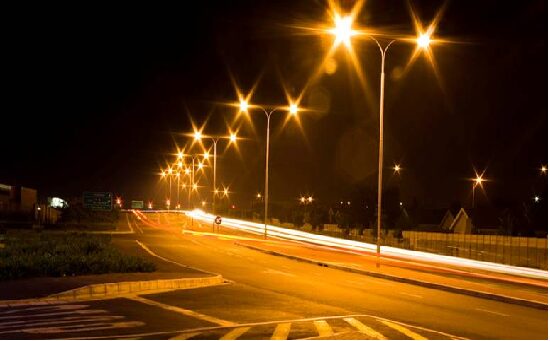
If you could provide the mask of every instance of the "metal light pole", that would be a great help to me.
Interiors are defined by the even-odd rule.
[[[265,181],[264,188],[265,186],[264,201],[264,238],[267,239],[267,224],[268,210],[269,188],[269,157],[270,135],[270,119],[272,114],[283,109],[282,107],[273,108],[270,112],[262,107],[254,105],[254,107],[262,110],[265,114],[267,118],[266,133],[266,151],[265,174]],[[297,103],[291,103],[288,108],[286,108],[291,115],[297,115],[299,109]],[[241,100],[239,105],[241,112],[248,112],[248,108],[249,104],[246,100]]]
[[[379,48],[381,55],[380,89],[379,116],[379,151],[378,174],[378,191],[377,224],[377,267],[380,267],[381,230],[382,208],[382,191],[383,169],[383,128],[384,108],[384,104],[385,66],[385,59],[387,50],[395,40],[390,41],[383,49],[382,45],[375,38],[370,37],[375,41]]]

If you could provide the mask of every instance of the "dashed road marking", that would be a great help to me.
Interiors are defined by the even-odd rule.
[[[419,299],[423,298],[423,296],[416,294],[409,293],[405,292],[400,292],[400,294],[413,297],[417,298],[421,298]]]
[[[130,296],[126,298],[148,305],[156,306],[166,310],[174,312],[187,316],[202,320],[221,326],[231,326],[235,325],[235,323],[199,313],[191,310],[185,309],[179,307],[166,304],[151,300],[138,296]]]
[[[271,340],[286,340],[290,331],[291,325],[291,323],[280,323],[282,324],[278,324],[274,331],[272,337],[271,335]]]
[[[250,328],[251,327],[239,327],[230,331],[220,338],[220,340],[234,340],[241,336],[243,334],[247,332]]]
[[[380,322],[386,325],[391,328],[396,330],[415,340],[426,340],[427,338],[421,335],[416,333],[405,327],[395,323],[385,320],[380,320]]]
[[[345,321],[358,330],[366,335],[370,338],[375,339],[382,340],[386,339],[386,337],[380,333],[369,327],[365,325],[361,322],[358,320],[354,318],[344,318],[344,322]]]
[[[324,320],[320,320],[316,321],[313,321],[314,324],[318,332],[320,338],[321,337],[327,337],[333,335],[334,333],[332,329],[328,323]]]
[[[183,332],[185,333],[181,333],[169,339],[172,340],[186,340],[200,334],[200,332]]]
[[[493,311],[479,308],[475,308],[475,310],[481,311],[496,315],[505,317],[509,317],[510,315],[494,311]]]

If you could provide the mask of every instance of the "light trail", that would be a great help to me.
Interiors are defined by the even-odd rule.
[[[385,256],[405,258],[417,261],[431,262],[461,267],[467,267],[475,269],[489,271],[506,274],[548,280],[548,272],[544,270],[512,266],[496,263],[479,261],[451,256],[440,255],[419,251],[413,251],[386,246],[382,246],[382,251]],[[268,235],[272,237],[276,237],[289,240],[300,241],[308,243],[342,248],[347,250],[374,252],[376,251],[376,245],[352,240],[348,240],[279,227],[268,224]],[[223,218],[223,226],[245,231],[253,234],[264,235],[264,224],[260,224],[237,219]],[[174,211],[186,215],[195,219],[210,223],[214,220],[215,216],[197,209],[193,211]]]

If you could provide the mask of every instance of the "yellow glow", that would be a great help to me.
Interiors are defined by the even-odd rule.
[[[210,155],[208,151],[206,151],[205,153],[204,151],[203,157],[206,159],[208,159]]]
[[[301,203],[305,203],[306,199],[305,197],[301,197],[300,200]]]
[[[547,167],[546,166],[542,166],[541,168],[541,172],[544,174],[546,174],[547,170]]]
[[[224,196],[228,196],[229,192],[227,188],[224,188],[223,192],[224,194]]]
[[[216,196],[219,192],[218,188],[217,190],[216,188],[214,191],[214,194],[216,194]]]
[[[203,207],[207,204],[206,203],[205,201],[202,201],[201,204]]]
[[[168,198],[166,201],[166,205],[169,206],[170,206],[170,201]]]
[[[178,168],[182,169],[181,168],[183,167],[183,163],[184,162],[180,161],[178,163]]]
[[[191,173],[191,170],[188,168],[185,169],[185,174],[188,175]]]
[[[148,208],[151,209],[153,208],[152,202],[149,202],[148,204]]]
[[[307,199],[310,204],[313,200],[312,196],[309,196]]]
[[[203,162],[199,162],[198,165],[198,169],[202,169],[203,167]]]
[[[289,109],[289,113],[292,115],[297,115],[298,111],[298,105],[294,103],[292,103],[291,105],[290,103]]]
[[[197,190],[198,186],[195,182],[192,186],[193,190]]]
[[[261,198],[261,194],[259,193],[258,192],[256,197],[258,198]]]
[[[426,33],[419,35],[417,39],[417,46],[423,49],[427,49],[429,47],[430,43],[430,36]]]
[[[537,196],[535,196],[534,199],[535,202],[539,202],[540,198]]]
[[[329,33],[333,34],[335,37],[334,45],[336,46],[342,43],[348,48],[352,47],[351,46],[351,37],[356,34],[352,27],[353,23],[353,19],[351,15],[347,15],[342,17],[339,13],[335,13],[334,18],[334,25],[335,25],[333,29],[329,30]]]
[[[182,159],[184,154],[181,150],[179,153],[178,151],[178,159]]]
[[[476,175],[476,178],[472,180],[475,182],[475,186],[482,185],[482,182],[487,181],[481,176],[483,175]]]
[[[166,175],[166,172],[163,170],[162,169],[161,176],[163,179]]]
[[[171,167],[167,169],[169,170],[167,171],[169,175],[171,175],[173,171]]]
[[[229,141],[233,143],[237,141],[237,134],[235,133],[231,133],[229,139],[231,140]]]
[[[245,99],[240,99],[239,108],[240,112],[248,112],[248,109],[249,105],[247,100]]]
[[[196,141],[200,141],[202,139],[202,135],[201,131],[197,130],[194,133],[194,140]]]

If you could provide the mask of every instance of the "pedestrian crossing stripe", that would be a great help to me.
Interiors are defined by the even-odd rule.
[[[386,339],[386,337],[380,333],[369,327],[365,325],[361,322],[358,320],[354,318],[344,318],[345,321],[358,330],[366,335],[370,338],[375,339],[382,340]]]

